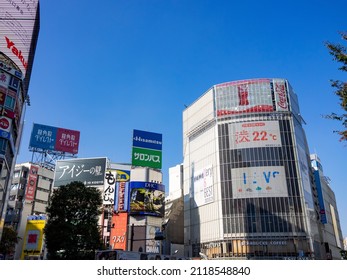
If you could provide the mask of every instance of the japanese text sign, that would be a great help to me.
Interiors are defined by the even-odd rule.
[[[86,158],[83,159],[57,160],[56,164],[54,176],[54,187],[56,187],[68,184],[74,181],[78,181],[82,182],[85,186],[103,186],[104,184],[106,164],[106,158]]]
[[[80,132],[78,131],[55,127],[39,124],[34,124],[30,140],[29,147],[34,148],[38,148],[44,150],[58,151],[65,152],[73,154],[77,154],[78,152],[79,140],[80,136]]]

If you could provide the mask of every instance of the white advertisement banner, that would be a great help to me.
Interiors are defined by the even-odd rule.
[[[201,206],[214,201],[213,177],[213,175],[212,170],[213,172],[212,165],[197,171],[197,172],[194,173],[194,187],[193,185],[194,191],[194,200],[196,204],[196,206]]]
[[[279,125],[277,121],[256,121],[258,122],[237,123],[229,125],[230,140],[230,149],[237,149],[259,147],[281,147],[281,139]]]
[[[106,205],[110,205],[114,204],[115,194],[115,188],[116,184],[117,172],[115,171],[108,170],[105,175],[104,193],[103,198],[103,204]]]
[[[232,184],[233,198],[243,198],[266,197],[287,197],[288,195],[286,180],[285,171],[283,166],[265,166],[263,167],[252,167],[231,169],[232,177]]]

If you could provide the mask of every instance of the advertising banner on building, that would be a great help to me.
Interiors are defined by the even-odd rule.
[[[36,187],[37,185],[38,173],[39,167],[37,166],[31,165],[30,169],[29,170],[28,183],[27,181],[26,192],[25,197],[26,201],[33,201],[35,196]]]
[[[165,187],[164,185],[150,182],[140,182],[134,181],[130,183],[130,194],[129,209],[131,214],[163,216],[164,214]]]
[[[273,82],[273,86],[275,97],[276,107],[276,111],[288,111],[288,105],[286,84],[284,80],[280,79],[274,79]]]
[[[261,112],[270,112],[274,111],[272,98],[271,79],[255,79],[253,80],[236,81],[220,84],[215,86],[216,110],[216,114],[218,117],[228,115]]]
[[[229,125],[230,141],[230,149],[237,149],[259,147],[281,147],[281,139],[279,125],[278,121],[259,121],[255,122],[251,122],[235,123]]]
[[[79,131],[71,130],[63,128],[59,128],[40,124],[34,124],[31,135],[29,146],[31,149],[35,148],[44,150],[65,152],[73,154],[77,154],[79,145],[80,133]]]
[[[162,165],[162,134],[144,131],[138,130],[133,130],[133,137],[132,160],[132,165],[137,166],[148,167],[156,169],[161,169]]]
[[[105,176],[105,182],[103,196],[103,205],[113,205],[114,203],[115,195],[115,191],[117,172],[115,171],[107,170]]]
[[[82,159],[57,160],[55,169],[54,178],[54,187],[56,187],[68,184],[74,181],[78,181],[82,182],[85,186],[104,186],[105,177],[105,173],[107,160],[106,158],[86,158]]]
[[[23,248],[21,256],[21,259],[29,259],[34,257],[38,257],[42,254],[43,234],[44,234],[43,230],[45,226],[46,222],[46,217],[44,216],[39,216],[33,215],[35,216],[29,216],[27,220],[26,231],[25,231]]]
[[[194,192],[193,190],[194,196],[195,206],[201,206],[214,201],[213,175],[213,172],[212,165],[210,165],[205,168],[202,169],[195,172],[194,173],[193,182],[194,180],[194,186],[193,184]]]
[[[124,212],[125,213],[118,213],[113,215],[112,218],[112,224],[115,225],[111,228],[110,239],[110,245],[113,249],[126,250],[127,248],[127,232],[128,218],[128,214]]]
[[[146,228],[146,253],[155,253],[160,254],[160,249],[161,241],[155,240],[155,236],[156,232],[160,232],[162,230],[159,228],[161,227],[148,225]]]
[[[237,168],[231,169],[232,179],[232,186],[233,198],[243,198],[266,197],[287,197],[288,195],[286,180],[285,170],[283,166],[264,166],[260,167],[255,167]]]
[[[32,55],[31,48],[34,27],[36,23],[38,0],[33,0],[29,1],[2,1],[7,3],[5,6],[0,8],[0,27],[3,35],[0,39],[0,51],[6,54],[10,59],[16,63],[21,70],[24,76],[25,76],[28,66],[28,62],[30,59],[29,55]]]

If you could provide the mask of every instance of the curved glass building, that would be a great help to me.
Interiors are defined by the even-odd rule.
[[[185,255],[193,257],[206,256],[210,258],[278,259],[313,258],[313,235],[310,223],[316,217],[312,193],[313,179],[310,170],[310,156],[299,108],[297,97],[287,80],[283,79],[266,78],[235,81],[215,85],[183,111],[184,205]]]

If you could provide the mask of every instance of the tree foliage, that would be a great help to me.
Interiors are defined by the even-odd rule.
[[[338,69],[345,72],[347,71],[347,49],[345,45],[339,44],[334,44],[327,41],[326,46],[329,50],[329,52],[333,57],[334,60],[342,64],[342,66]],[[347,82],[342,81],[338,80],[331,80],[331,85],[335,90],[335,94],[339,97],[340,105],[343,110],[347,112]],[[325,117],[336,120],[341,121],[343,126],[344,126],[344,130],[334,131],[341,136],[339,141],[347,141],[347,114],[345,113],[339,114],[333,113]],[[339,32],[343,40],[347,41],[347,32]]]
[[[347,251],[345,250],[341,250],[340,252],[342,259],[347,260]]]
[[[18,237],[17,233],[13,228],[9,226],[5,226],[3,229],[3,232],[0,244],[0,253],[4,255],[5,256],[14,252],[16,244],[17,244],[20,239],[20,237]]]
[[[100,191],[93,187],[87,187],[82,183],[77,181],[58,188],[54,191],[47,208],[48,220],[44,231],[46,244],[48,252],[48,259],[67,259],[71,260],[94,259],[95,250],[100,248],[101,244],[100,231],[98,224],[99,216],[101,213],[102,200]]]

